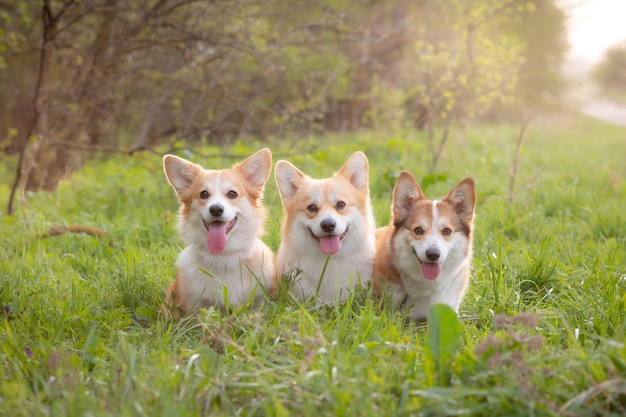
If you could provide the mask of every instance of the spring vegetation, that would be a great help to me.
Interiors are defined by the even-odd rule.
[[[174,262],[182,246],[175,230],[176,199],[162,173],[160,156],[151,154],[98,158],[62,182],[56,192],[31,194],[20,206],[20,214],[1,218],[0,297],[4,310],[0,314],[0,411],[10,416],[57,415],[470,415],[619,416],[626,412],[626,234],[626,187],[623,157],[626,152],[625,129],[577,117],[556,126],[542,124],[528,130],[520,154],[511,202],[509,185],[518,128],[507,126],[480,127],[455,137],[435,176],[429,173],[425,134],[410,132],[323,136],[287,150],[282,144],[271,144],[276,158],[285,157],[317,176],[330,175],[355,148],[365,151],[371,163],[371,190],[378,225],[388,223],[392,185],[399,170],[407,169],[422,180],[427,196],[442,196],[458,179],[471,175],[477,180],[478,196],[474,264],[470,289],[461,307],[459,320],[449,309],[437,307],[428,324],[409,323],[367,291],[357,292],[344,304],[317,309],[311,301],[297,302],[288,295],[288,283],[281,285],[278,298],[257,311],[245,308],[224,315],[212,310],[185,320],[166,319],[158,313],[164,290],[175,275]],[[210,167],[230,166],[233,156],[249,154],[261,145],[238,143],[227,148],[206,147],[188,156]],[[282,214],[275,184],[269,181],[264,198],[270,211],[266,241],[276,251]],[[47,236],[53,226],[89,225],[106,233],[101,236],[73,232]],[[0,195],[6,199],[9,187],[4,183]]]
[[[626,128],[602,123],[567,110],[561,100],[568,87],[558,72],[565,52],[565,14],[553,0],[229,1],[164,0],[160,1],[0,1],[0,329],[0,415],[15,416],[343,416],[418,415],[519,416],[622,416],[626,414]],[[356,149],[365,152],[370,162],[370,190],[378,226],[389,223],[392,188],[401,169],[413,173],[429,198],[441,197],[463,178],[473,176],[478,188],[472,278],[458,317],[446,306],[434,306],[427,323],[412,323],[367,289],[355,291],[345,303],[318,307],[311,301],[292,298],[287,280],[259,310],[246,306],[223,313],[210,309],[178,321],[158,313],[183,245],[176,231],[177,200],[162,171],[162,154],[174,153],[210,168],[228,167],[262,147],[270,147],[275,161],[285,158],[313,177],[329,177]],[[279,247],[282,207],[272,178],[264,191],[269,214],[264,240],[274,251]],[[616,46],[594,73],[600,87],[619,96],[621,54]]]

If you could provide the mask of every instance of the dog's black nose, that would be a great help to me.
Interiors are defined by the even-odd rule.
[[[217,217],[221,216],[222,215],[224,211],[224,207],[222,205],[218,204],[214,204],[209,207],[209,211],[212,216]]]
[[[438,260],[440,256],[440,252],[439,249],[435,248],[430,248],[426,250],[426,256],[428,260],[432,261],[436,261]]]
[[[330,219],[323,219],[320,225],[323,231],[328,233],[333,232],[336,226],[336,222],[334,220]]]

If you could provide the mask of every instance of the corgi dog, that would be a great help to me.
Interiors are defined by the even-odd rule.
[[[186,247],[181,253],[177,262],[178,273],[174,281],[167,289],[165,310],[173,312],[176,317],[195,312],[200,308],[212,306],[224,311],[226,306],[226,298],[229,305],[236,307],[243,305],[252,297],[258,299],[262,286],[270,288],[272,278],[275,274],[272,251],[261,241],[267,212],[262,203],[263,191],[271,170],[271,152],[267,149],[262,149],[229,169],[209,170],[175,155],[164,155],[163,162],[165,175],[178,196],[180,207],[178,214],[178,228]]]
[[[458,313],[459,305],[468,286],[472,254],[473,224],[476,201],[475,185],[473,179],[467,178],[454,187],[441,201],[426,199],[419,185],[410,173],[403,171],[396,182],[393,192],[392,221],[390,225],[378,229],[376,233],[376,254],[374,272],[374,289],[380,296],[387,285],[391,287],[393,304],[396,309],[407,311],[410,319],[417,320],[426,319],[431,306],[437,303],[447,304]]]
[[[375,249],[375,225],[369,197],[369,164],[364,152],[355,152],[332,178],[312,179],[287,161],[278,161],[275,167],[275,178],[284,209],[284,217],[281,234],[281,241],[276,258],[276,272],[294,278],[292,291],[301,298],[316,295],[318,305],[331,303],[335,300],[345,301],[353,287],[371,282]]]

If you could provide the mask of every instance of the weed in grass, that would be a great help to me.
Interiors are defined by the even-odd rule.
[[[519,294],[512,283],[512,279],[511,267],[507,265],[509,260],[501,246],[496,249],[490,251],[486,258],[487,265],[486,278],[483,282],[489,285],[483,287],[482,299],[487,301],[488,308],[493,311],[500,313],[507,313],[514,308],[519,309]]]
[[[428,327],[429,331],[427,355],[430,360],[426,362],[426,372],[435,377],[433,382],[439,386],[446,386],[450,385],[451,373],[450,371],[456,354],[461,342],[461,331],[462,327],[455,312],[448,306],[441,304],[436,304],[431,307],[428,317]],[[430,373],[428,365],[431,360],[433,365],[433,369]]]
[[[557,267],[556,258],[552,256],[548,253],[552,246],[552,239],[547,235],[538,246],[534,245],[524,250],[523,261],[524,266],[518,276],[519,290],[524,303],[530,303],[537,300],[553,291],[558,284],[556,277]]]

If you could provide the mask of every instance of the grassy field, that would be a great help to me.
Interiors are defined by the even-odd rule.
[[[0,215],[0,416],[198,416],[305,416],[456,415],[495,416],[618,416],[626,413],[626,130],[579,117],[558,126],[532,125],[520,153],[511,202],[509,178],[519,127],[477,127],[453,139],[434,174],[427,174],[428,150],[420,133],[401,134],[373,133],[302,141],[293,146],[270,144],[275,160],[286,158],[317,178],[331,175],[354,150],[362,150],[370,157],[372,198],[378,225],[388,224],[392,185],[399,170],[407,169],[422,181],[428,197],[440,197],[462,178],[475,177],[478,193],[474,265],[470,289],[461,306],[460,320],[443,307],[435,311],[430,325],[404,324],[404,318],[362,290],[344,304],[318,309],[310,302],[296,303],[284,294],[258,311],[243,309],[225,317],[214,311],[182,321],[167,320],[157,313],[164,289],[176,273],[174,263],[182,245],[175,231],[176,198],[163,176],[160,156],[146,154],[124,157],[101,156],[63,182],[57,192],[27,195],[15,216]],[[223,167],[259,148],[259,144],[235,144],[225,149],[203,148],[197,154],[177,153],[209,167]],[[273,178],[267,185],[265,202],[270,208],[266,242],[277,249],[282,211]],[[39,235],[62,225],[92,226],[107,232],[102,238],[72,233],[43,238]],[[14,161],[0,163],[0,211],[6,206]]]

